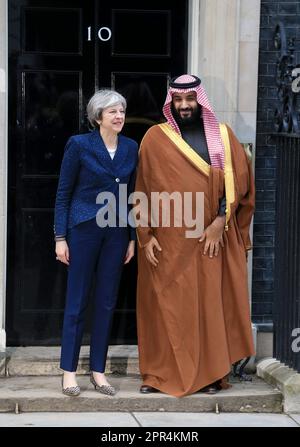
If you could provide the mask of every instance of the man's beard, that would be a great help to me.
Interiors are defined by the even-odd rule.
[[[200,122],[201,114],[201,107],[202,106],[198,105],[197,109],[188,108],[192,111],[191,115],[186,117],[182,117],[178,111],[175,108],[173,104],[171,104],[171,111],[174,118],[178,125],[182,127],[186,126],[190,126]]]

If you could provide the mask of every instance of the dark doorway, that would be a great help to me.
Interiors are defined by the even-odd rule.
[[[7,322],[8,345],[54,345],[60,343],[66,281],[66,268],[55,261],[53,235],[53,211],[59,171],[65,144],[70,135],[88,131],[85,113],[86,102],[94,91],[102,87],[114,88],[124,94],[128,101],[127,119],[123,133],[139,141],[149,127],[162,119],[161,112],[169,78],[185,71],[187,59],[187,1],[156,0],[136,1],[37,0],[11,0],[9,4],[9,170],[8,227]],[[135,311],[136,261],[124,268],[117,307],[115,314],[111,340],[113,344],[136,344],[136,322]],[[89,329],[88,317],[84,343],[88,343]]]

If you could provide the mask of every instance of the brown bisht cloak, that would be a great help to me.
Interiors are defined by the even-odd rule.
[[[151,192],[193,192],[193,199],[197,191],[204,192],[204,212],[205,228],[213,221],[218,212],[220,200],[226,190],[226,230],[224,236],[225,247],[220,249],[218,256],[211,258],[203,254],[204,242],[199,243],[199,238],[185,238],[186,227],[154,228],[149,227],[137,228],[139,246],[138,251],[137,318],[140,373],[145,384],[177,397],[193,393],[213,382],[223,378],[229,373],[234,362],[254,354],[248,294],[246,253],[250,248],[249,228],[254,208],[254,184],[251,165],[244,150],[228,126],[220,125],[222,138],[225,146],[225,169],[210,167],[167,123],[150,128],[142,141],[136,185],[136,191],[142,191],[150,198]],[[146,260],[143,248],[153,234],[163,249],[155,254],[160,262],[156,268]]]

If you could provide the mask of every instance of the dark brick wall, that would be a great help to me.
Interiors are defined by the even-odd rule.
[[[270,134],[273,130],[273,116],[277,102],[275,78],[276,62],[278,54],[274,47],[273,42],[274,29],[279,20],[284,23],[288,37],[296,37],[296,49],[300,50],[299,42],[300,30],[300,0],[279,1],[273,0],[261,0],[261,9],[259,67],[257,121],[256,157],[255,165],[256,189],[256,211],[254,221],[254,233],[252,307],[252,318],[255,323],[265,324],[273,322],[272,311],[274,292],[274,252],[275,218],[276,168],[276,151],[274,143],[270,138]],[[295,65],[300,62],[300,51],[296,51]]]

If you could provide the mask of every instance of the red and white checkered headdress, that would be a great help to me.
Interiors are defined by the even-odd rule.
[[[181,93],[186,93],[192,91],[196,92],[198,104],[202,106],[202,116],[204,124],[205,135],[207,140],[208,150],[212,166],[219,168],[224,169],[224,148],[221,137],[218,121],[209,102],[204,88],[200,85],[201,81],[198,77],[186,74],[173,79],[170,83],[170,87],[168,91],[165,103],[163,107],[163,113],[169,125],[181,136],[181,133],[178,125],[171,112],[172,95],[176,92]]]

